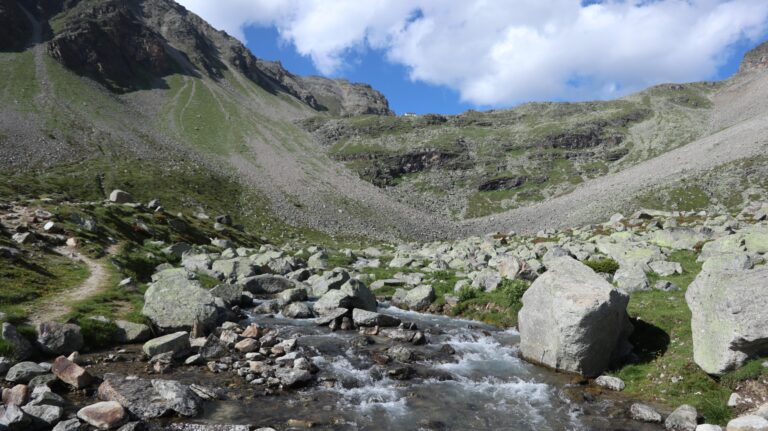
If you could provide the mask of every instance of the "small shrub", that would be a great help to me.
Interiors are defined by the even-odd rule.
[[[78,323],[81,329],[85,345],[92,348],[103,348],[116,344],[116,341],[119,329],[113,322],[106,322],[92,318],[87,317],[79,320]]]
[[[499,288],[504,297],[506,304],[498,304],[514,308],[522,305],[521,301],[524,294],[527,290],[529,286],[524,280],[512,280],[504,279]]]
[[[473,299],[477,298],[479,293],[477,289],[472,288],[471,286],[464,286],[460,288],[458,294],[458,298],[459,302],[464,302]]]
[[[15,351],[13,345],[7,341],[2,339],[0,339],[0,356],[7,357],[14,357]]]
[[[588,260],[583,263],[595,271],[595,272],[602,273],[614,274],[619,268],[619,264],[615,260],[608,258],[609,259]]]

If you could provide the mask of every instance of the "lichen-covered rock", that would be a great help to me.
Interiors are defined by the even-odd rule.
[[[401,308],[416,310],[422,310],[429,306],[435,299],[435,293],[433,287],[429,285],[422,285],[409,290],[397,289],[391,300],[392,304]]]
[[[150,284],[144,296],[145,302],[142,312],[162,331],[189,330],[196,322],[206,328],[212,328],[220,321],[225,312],[224,303],[221,299],[215,297],[196,280],[190,279],[185,269],[170,269],[154,275],[155,281]],[[167,277],[162,275],[168,271]]]
[[[764,319],[768,304],[768,267],[759,267],[749,271],[733,271],[701,272],[689,287],[686,293],[686,301],[692,313],[692,330],[694,353],[694,360],[706,373],[718,375],[742,365],[748,359],[768,352],[768,319]]]
[[[563,257],[551,260],[548,265],[549,270],[537,278],[522,298],[523,306],[519,314],[520,350],[525,359],[557,369],[589,376],[599,375],[610,365],[626,355],[631,349],[627,339],[632,330],[626,310],[629,297],[615,288],[589,268],[571,258]]]

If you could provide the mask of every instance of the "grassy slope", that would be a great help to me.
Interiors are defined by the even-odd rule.
[[[690,142],[706,132],[706,121],[711,104],[708,97],[718,85],[704,83],[679,86],[659,86],[620,100],[603,102],[567,103],[539,103],[523,105],[514,109],[484,112],[469,112],[440,123],[425,117],[408,118],[363,116],[341,121],[346,130],[344,136],[329,147],[330,155],[347,160],[350,168],[361,173],[379,163],[366,158],[373,155],[384,156],[430,149],[466,154],[472,168],[456,171],[449,175],[439,169],[398,178],[394,186],[405,191],[399,196],[419,202],[419,195],[425,194],[442,199],[446,205],[465,207],[457,213],[469,218],[491,214],[567,192],[582,181],[633,165]],[[615,132],[625,136],[623,142],[616,147],[579,150],[540,147],[540,143],[548,137],[568,132],[588,131],[596,124],[607,124],[601,133],[607,136]],[[477,187],[482,181],[511,175],[544,178],[510,190],[478,191]],[[627,154],[614,162],[606,158],[606,152],[621,151]],[[451,190],[461,197],[453,200],[445,196],[445,190]],[[310,129],[328,120],[318,119],[308,123]],[[625,124],[626,118],[644,118]]]

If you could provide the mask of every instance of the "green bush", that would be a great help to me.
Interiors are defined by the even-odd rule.
[[[85,345],[92,348],[102,348],[111,346],[117,344],[117,337],[119,329],[113,322],[106,322],[92,318],[87,317],[78,320],[78,325],[80,326]]]
[[[477,289],[472,288],[471,286],[464,286],[460,288],[458,294],[458,298],[459,302],[464,302],[473,299],[477,298],[479,293]]]
[[[15,351],[13,345],[7,341],[2,339],[0,339],[0,356],[7,357],[14,357]]]
[[[589,260],[582,262],[596,272],[603,273],[614,274],[619,268],[619,264],[615,260],[608,258],[605,259]]]
[[[512,280],[504,279],[499,287],[499,289],[502,294],[506,304],[498,304],[514,308],[519,307],[522,305],[521,301],[522,297],[529,287],[528,283],[522,280]]]

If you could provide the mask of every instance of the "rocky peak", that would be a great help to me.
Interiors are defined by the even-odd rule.
[[[740,65],[739,72],[740,73],[756,70],[764,70],[768,69],[768,42],[764,42],[746,53]]]
[[[309,89],[323,105],[325,109],[336,115],[348,116],[368,114],[377,115],[393,115],[387,100],[384,95],[367,84],[351,83],[346,80],[336,80],[315,76],[299,78],[302,85]]]
[[[217,30],[199,17],[172,0],[0,0],[0,50],[22,49],[30,39],[31,33],[24,9],[42,21],[50,19],[57,31],[52,34],[47,46],[48,53],[66,67],[81,75],[90,77],[114,92],[125,92],[143,88],[164,87],[161,78],[174,73],[208,77],[216,81],[224,79],[227,71],[238,72],[271,92],[284,92],[295,97],[313,109],[343,115],[368,114],[391,115],[388,104],[382,94],[365,85],[320,78],[300,78],[290,73],[280,63],[258,59],[240,42],[224,32]]]

